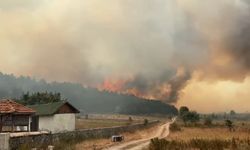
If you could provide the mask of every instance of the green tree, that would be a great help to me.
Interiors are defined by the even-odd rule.
[[[51,93],[45,92],[38,92],[30,94],[29,95],[29,91],[28,93],[24,93],[21,97],[22,98],[18,101],[25,105],[26,105],[43,104],[57,102],[63,100],[60,93],[55,93],[49,92]]]
[[[181,106],[183,107],[180,107],[179,112],[179,116],[181,116],[181,117],[187,113],[189,112],[189,108],[185,106]]]
[[[236,113],[233,109],[232,111],[231,109],[230,114],[232,116],[236,115]]]
[[[198,113],[194,111],[190,111],[192,112],[189,112],[185,114],[184,113],[183,119],[184,117],[185,122],[197,123],[200,119],[200,117]]]
[[[228,128],[230,132],[231,131],[233,130],[233,122],[230,120],[225,120],[225,124]]]

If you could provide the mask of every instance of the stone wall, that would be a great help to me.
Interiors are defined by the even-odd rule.
[[[128,126],[123,126],[106,128],[90,129],[83,130],[79,130],[61,133],[51,134],[28,135],[24,136],[12,137],[9,138],[9,146],[11,150],[15,150],[21,147],[29,146],[29,148],[38,148],[45,147],[49,145],[55,145],[61,142],[79,142],[90,139],[106,138],[110,138],[113,135],[121,134],[125,132],[134,132],[140,129],[144,129],[150,127],[151,127],[159,123],[159,121],[151,121],[153,122],[149,122],[147,125],[141,124],[136,124]]]

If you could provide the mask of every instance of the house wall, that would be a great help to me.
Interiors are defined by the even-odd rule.
[[[50,132],[55,133],[67,131],[74,131],[75,129],[75,114],[56,114],[52,116],[40,116],[39,119],[39,130],[52,131]]]

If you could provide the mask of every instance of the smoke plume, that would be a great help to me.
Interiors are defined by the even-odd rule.
[[[203,0],[135,0],[110,0],[106,1],[96,0],[39,0],[25,0],[19,1],[11,0],[0,2],[0,51],[1,55],[0,64],[1,71],[8,73],[33,76],[50,80],[77,82],[87,86],[119,93],[130,94],[149,99],[159,99],[165,102],[175,103],[179,98],[182,90],[188,83],[194,73],[199,72],[201,79],[224,80],[242,80],[249,75],[250,63],[250,47],[249,43],[250,35],[250,6],[247,0]]]

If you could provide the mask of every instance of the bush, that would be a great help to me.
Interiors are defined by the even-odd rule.
[[[225,120],[225,125],[228,127],[229,131],[233,131],[233,122],[230,120]]]
[[[205,118],[204,123],[205,126],[211,126],[213,123],[211,118]]]
[[[174,124],[171,124],[169,129],[170,129],[171,132],[174,132],[181,131],[181,127],[176,123],[172,123]]]
[[[148,123],[148,119],[144,119],[144,125],[147,125]]]
[[[181,118],[185,124],[186,126],[187,122],[189,122],[194,124],[197,123],[200,119],[200,117],[198,113],[194,111],[190,111],[192,112],[187,112],[182,115]]]

